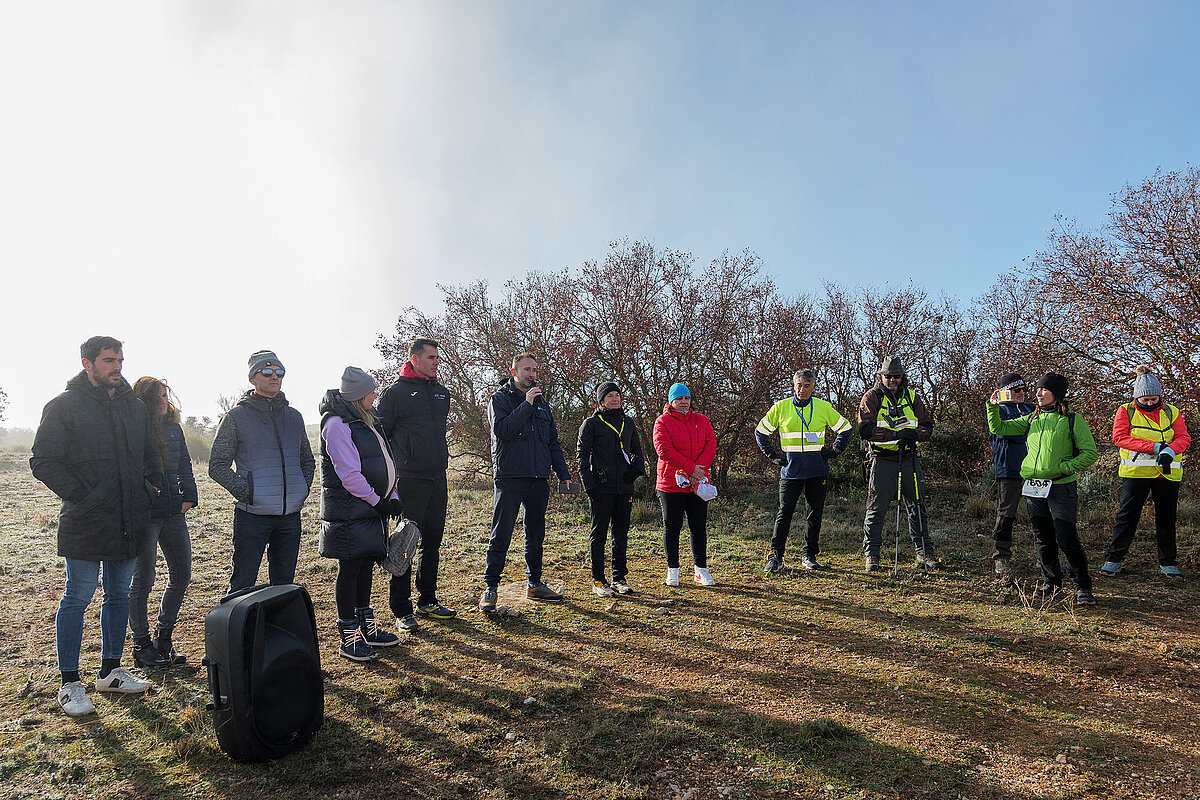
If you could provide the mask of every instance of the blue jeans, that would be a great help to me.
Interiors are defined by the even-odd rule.
[[[541,582],[545,518],[549,495],[549,484],[547,479],[519,478],[501,478],[495,482],[493,519],[486,559],[485,583],[489,586],[498,586],[505,564],[518,510],[524,505],[524,520],[526,575],[531,586]]]
[[[233,531],[233,568],[230,584],[230,592],[254,586],[265,551],[267,556],[269,581],[271,585],[293,584],[295,575],[301,536],[301,523],[300,512],[283,515],[258,515],[235,508]]]
[[[191,579],[191,547],[190,538],[184,514],[176,514],[169,517],[150,519],[138,556],[131,588],[129,621],[130,631],[135,642],[149,636],[148,603],[149,595],[155,582],[158,549],[161,549],[168,568],[168,580],[161,599],[157,623],[159,628],[173,628],[176,624],[186,589]]]
[[[57,661],[60,672],[78,671],[82,638],[83,618],[102,576],[103,596],[100,613],[101,637],[101,656],[105,659],[119,659],[123,652],[128,616],[130,584],[137,559],[94,561],[66,558],[66,586],[55,617]]]

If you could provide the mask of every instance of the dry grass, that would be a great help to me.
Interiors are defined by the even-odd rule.
[[[370,666],[353,665],[337,657],[331,596],[335,565],[315,555],[315,506],[308,507],[298,580],[308,586],[318,611],[326,685],[326,723],[311,746],[273,764],[240,766],[216,747],[207,713],[205,676],[193,668],[157,673],[150,697],[114,699],[92,693],[99,715],[78,721],[63,717],[54,700],[53,615],[64,577],[53,545],[57,504],[14,454],[0,454],[0,563],[4,669],[0,686],[0,789],[5,797],[288,798],[333,797],[607,798],[912,797],[953,798],[1194,797],[1200,788],[1200,682],[1193,579],[1169,584],[1154,568],[1151,536],[1139,536],[1126,576],[1097,582],[1098,610],[1030,607],[1020,591],[995,584],[989,573],[987,519],[965,511],[966,497],[941,498],[933,512],[935,536],[950,569],[936,576],[918,573],[907,556],[898,577],[863,575],[857,553],[862,499],[834,499],[827,509],[824,549],[835,570],[761,575],[773,500],[717,501],[710,530],[710,565],[721,586],[664,588],[655,509],[640,507],[630,553],[636,597],[615,603],[592,596],[586,565],[586,511],[580,499],[554,499],[545,576],[568,585],[568,603],[530,608],[518,617],[492,621],[475,611],[491,498],[480,490],[454,490],[443,563],[442,600],[461,611],[456,621],[431,624]],[[190,519],[195,549],[195,577],[184,611],[179,647],[200,662],[203,617],[228,581],[230,501],[205,479],[201,507]],[[90,669],[98,663],[97,602],[87,617],[83,662]],[[1027,591],[1035,570],[1027,531],[1018,537],[1017,558]],[[1100,525],[1085,532],[1089,552],[1098,555],[1105,532]],[[376,582],[376,608],[386,608],[386,583]],[[520,578],[519,558],[507,575]]]

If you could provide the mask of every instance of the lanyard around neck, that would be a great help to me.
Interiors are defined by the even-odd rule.
[[[806,404],[809,409],[809,416],[807,421],[804,416],[804,406],[797,404],[793,397],[793,404],[801,421],[805,431],[809,431],[815,412],[815,405],[811,396]]]

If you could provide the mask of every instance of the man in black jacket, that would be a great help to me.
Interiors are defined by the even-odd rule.
[[[98,691],[140,694],[152,685],[119,667],[128,623],[129,593],[139,543],[148,523],[150,506],[163,480],[162,465],[155,444],[149,413],[121,374],[123,359],[122,342],[111,337],[95,336],[80,345],[83,371],[68,382],[66,391],[46,404],[32,447],[31,468],[34,476],[63,499],[57,534],[58,555],[66,559],[66,587],[55,616],[57,661],[63,682],[57,700],[67,715],[80,716],[96,712],[78,675],[83,619],[99,582],[104,586],[100,615],[102,664],[95,686]]]
[[[419,337],[410,345],[410,356],[396,381],[382,393],[377,405],[380,421],[392,447],[398,479],[397,489],[407,517],[416,523],[421,533],[420,549],[414,561],[418,599],[416,609],[421,615],[441,619],[453,618],[457,612],[441,605],[436,596],[440,546],[444,533],[447,508],[447,482],[448,450],[446,436],[450,402],[448,390],[436,380],[440,359],[439,342]],[[419,628],[411,600],[413,573],[412,568],[403,576],[392,576],[388,602],[400,628],[412,632]]]
[[[627,581],[627,544],[635,479],[645,474],[643,451],[635,422],[622,411],[622,395],[618,385],[610,381],[600,385],[596,392],[598,409],[584,420],[579,429],[577,453],[581,481],[588,496],[592,520],[590,540],[591,567],[594,593],[601,597],[610,597],[613,593],[630,594],[632,590]],[[612,528],[612,584],[605,579],[604,549],[610,523]]]
[[[536,382],[538,363],[532,353],[523,353],[513,358],[511,376],[492,397],[488,411],[495,485],[493,519],[486,560],[485,589],[480,598],[480,611],[489,612],[495,609],[499,582],[505,563],[518,510],[524,506],[525,554],[528,598],[548,602],[562,601],[562,596],[542,583],[542,554],[549,489],[548,479],[551,469],[569,486],[570,474],[562,452],[554,418]]]

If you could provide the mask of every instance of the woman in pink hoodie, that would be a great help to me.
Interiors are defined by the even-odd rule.
[[[662,509],[664,525],[664,543],[668,569],[665,583],[669,586],[679,586],[679,537],[685,515],[690,533],[695,583],[712,587],[716,582],[707,569],[707,503],[694,492],[700,484],[708,479],[716,448],[716,438],[711,423],[705,415],[692,411],[690,393],[685,384],[675,383],[670,387],[667,404],[654,426],[653,441],[658,458],[656,488]]]

